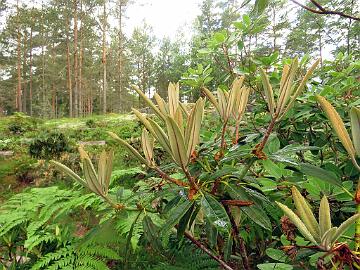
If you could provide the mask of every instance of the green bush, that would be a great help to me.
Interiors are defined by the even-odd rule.
[[[30,117],[22,113],[13,113],[15,114],[10,117],[10,121],[8,125],[8,130],[13,134],[23,134],[24,132],[33,130],[37,128],[37,127],[41,122],[42,121],[36,118]]]
[[[68,138],[64,134],[60,132],[53,132],[45,131],[32,141],[29,147],[29,155],[34,158],[40,159],[44,159],[59,158],[62,153],[70,151],[70,147]]]

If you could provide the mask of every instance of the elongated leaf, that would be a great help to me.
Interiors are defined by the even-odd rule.
[[[248,102],[248,98],[250,93],[250,88],[244,87],[243,86],[240,90],[239,98],[237,99],[235,104],[234,105],[234,117],[237,123],[238,121],[238,124],[241,120],[244,113],[246,109],[246,106]]]
[[[196,145],[199,143],[200,135],[200,131],[203,113],[204,105],[204,101],[200,98],[196,103],[190,114],[189,119],[185,132],[185,142],[187,150],[186,153],[188,159],[188,163],[191,156],[191,155],[195,149]]]
[[[306,201],[305,199],[300,193],[294,185],[291,189],[292,191],[292,196],[297,210],[302,221],[305,225],[315,240],[320,241],[320,232],[319,225],[309,205]]]
[[[161,113],[165,115],[169,113],[167,112],[166,108],[166,104],[163,98],[160,97],[159,94],[155,93],[154,96],[155,99],[158,105],[159,109],[161,112]]]
[[[331,227],[333,228],[329,228],[324,234],[321,239],[321,246],[326,250],[331,250],[333,243],[332,239],[333,239],[334,234],[336,233],[337,227]]]
[[[319,221],[320,233],[320,237],[322,237],[325,233],[327,231],[332,227],[331,222],[330,209],[327,197],[325,196],[323,196],[323,197],[320,204],[319,213]]]
[[[161,230],[161,234],[166,235],[167,235],[170,230],[174,227],[187,212],[189,210],[193,203],[185,198],[182,198],[169,212],[167,216],[169,216],[168,217],[165,224],[164,225]]]
[[[355,107],[350,110],[351,129],[352,131],[352,137],[354,145],[355,150],[358,156],[360,157],[360,109]]]
[[[318,245],[314,238],[305,225],[295,213],[289,208],[285,205],[282,204],[278,202],[276,202],[281,209],[282,209],[286,216],[288,216],[290,219],[295,225],[304,237],[311,242],[316,245]]]
[[[227,261],[229,260],[232,253],[233,241],[233,237],[230,233],[227,238],[226,236],[224,248],[224,260]]]
[[[288,72],[287,73],[283,83],[282,88],[280,88],[280,96],[277,103],[276,114],[280,115],[284,110],[285,106],[287,105],[294,88],[293,82],[298,68],[298,58],[296,57],[293,61]]]
[[[282,116],[290,109],[298,96],[300,95],[304,88],[306,84],[306,83],[312,75],[314,71],[320,62],[321,59],[317,59],[306,73],[300,84],[296,90],[295,91],[293,96],[292,96],[290,101],[285,110],[283,111]]]
[[[148,123],[149,122],[151,126],[151,130],[149,130],[156,139],[164,149],[166,151],[171,155],[172,155],[172,153],[170,143],[168,137],[165,133],[163,129],[154,121],[152,119],[148,119]]]
[[[273,115],[276,107],[274,96],[271,84],[270,83],[267,75],[263,69],[261,68],[260,67],[260,72],[261,78],[265,93],[266,101],[271,115]]]
[[[184,138],[177,124],[174,120],[174,119],[169,116],[166,119],[166,124],[168,132],[172,155],[175,162],[181,167],[186,167],[188,159],[187,160],[186,154],[186,150],[184,140]]]
[[[230,92],[227,104],[226,115],[229,117],[233,111],[234,107],[234,106],[239,98],[240,94],[241,87],[244,79],[244,76],[237,78],[233,81],[232,88]]]
[[[177,229],[177,235],[178,239],[181,239],[188,226],[189,222],[190,219],[193,213],[195,206],[195,204],[192,204],[191,206],[183,217],[180,219],[178,228]]]
[[[333,238],[332,240],[334,244],[342,234],[354,223],[360,218],[360,214],[356,214],[345,221],[340,225],[333,236]]]
[[[341,118],[337,112],[334,108],[324,97],[317,95],[316,98],[325,112],[328,118],[329,119],[334,130],[338,136],[344,147],[347,151],[351,158],[354,159],[355,157],[355,149],[352,143],[349,135]]]
[[[213,196],[207,193],[205,193],[203,198],[202,198],[200,203],[201,203],[202,208],[206,217],[211,223],[211,224],[217,228],[220,232],[229,233],[231,226],[229,218],[222,204],[217,201]]]
[[[99,159],[98,166],[98,175],[99,181],[106,196],[110,182],[112,170],[113,154],[113,150],[108,153],[104,150],[101,154]]]
[[[58,170],[64,173],[74,180],[78,182],[84,186],[84,187],[89,188],[84,180],[78,175],[65,165],[62,164],[56,161],[52,160],[49,162],[54,165]]]
[[[154,111],[158,116],[164,120],[165,120],[165,115],[162,114],[160,110],[156,106],[136,85],[132,85],[132,87],[139,95]]]
[[[281,76],[280,87],[280,92],[284,87],[284,85],[288,77],[289,69],[290,71],[290,66],[286,64],[285,64],[283,68],[282,77]]]
[[[209,244],[209,245],[211,248],[215,248],[217,244],[219,231],[217,229],[212,223],[212,222],[207,219],[206,218],[205,229],[206,234]]]
[[[102,188],[99,182],[98,181],[98,177],[92,164],[89,158],[83,158],[82,162],[83,166],[83,169],[84,177],[88,186],[89,186],[90,190],[99,195],[104,195]]]
[[[218,102],[214,95],[206,88],[203,88],[202,90],[205,94],[209,100],[214,106],[216,110],[217,110],[220,115],[221,115],[220,111],[220,107]]]
[[[169,110],[169,112],[170,116],[175,117],[175,114],[178,108],[179,100],[179,85],[177,84],[169,83],[168,88]]]
[[[109,135],[118,142],[126,148],[129,152],[133,154],[134,157],[138,159],[141,163],[147,164],[147,163],[146,159],[141,156],[139,152],[125,141],[117,136],[116,134],[112,132],[108,132]]]
[[[219,106],[220,116],[222,117],[223,121],[226,121],[228,119],[227,110],[227,103],[228,103],[225,92],[223,90],[219,89],[218,88],[217,93]]]
[[[143,219],[143,224],[144,234],[146,238],[151,245],[153,247],[158,251],[162,252],[163,251],[163,247],[159,236],[160,234],[158,229],[151,219],[147,214]]]
[[[338,177],[333,173],[331,172],[318,167],[307,163],[303,163],[301,164],[300,165],[300,170],[305,174],[316,178],[327,183],[329,183],[335,185],[339,187],[342,187],[341,181],[339,177]]]
[[[98,163],[98,179],[101,185],[104,186],[106,170],[106,164],[107,154],[105,150],[104,149],[100,155]]]
[[[270,221],[266,213],[260,205],[254,204],[255,205],[241,207],[241,211],[245,213],[252,221],[265,229],[270,231],[272,230],[272,226]],[[231,185],[226,186],[226,190],[230,197],[235,200],[248,201],[253,201],[252,197],[248,194],[246,192],[242,187],[238,187]]]
[[[179,101],[179,105],[182,110],[182,111],[185,115],[186,118],[190,117],[189,116],[188,107],[182,103],[180,102]]]
[[[153,162],[153,154],[154,142],[153,138],[149,136],[149,134],[146,129],[143,129],[143,131],[141,137],[143,152],[149,166],[151,166]]]
[[[140,121],[145,127],[147,129],[152,133],[154,132],[152,126],[147,118],[139,111],[133,108],[132,109],[133,113],[135,114]]]
[[[97,174],[89,156],[87,152],[81,147],[79,147],[79,149],[80,157],[82,161],[84,177],[87,184],[92,191],[99,195],[103,195],[103,190]]]
[[[113,167],[114,151],[112,150],[109,152],[108,153],[106,169],[105,184],[105,186],[108,188],[110,184],[111,178]]]
[[[174,116],[174,119],[178,126],[180,130],[182,135],[184,136],[184,128],[183,119],[182,110],[180,106],[178,106]]]

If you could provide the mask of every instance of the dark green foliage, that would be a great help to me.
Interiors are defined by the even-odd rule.
[[[61,154],[70,150],[70,147],[68,139],[64,133],[51,131],[46,131],[37,136],[38,137],[33,140],[29,146],[29,153],[31,157],[39,159],[43,159],[60,158]]]
[[[21,113],[14,113],[14,115],[12,115],[8,124],[8,130],[13,134],[21,134],[27,131],[30,131],[35,129],[41,121],[35,118],[33,118]]]
[[[97,124],[96,123],[94,119],[88,119],[85,123],[87,127],[91,128],[95,128]]]

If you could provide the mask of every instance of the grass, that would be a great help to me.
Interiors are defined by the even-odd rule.
[[[78,167],[79,157],[77,150],[78,141],[106,141],[106,146],[86,146],[86,150],[95,157],[104,149],[113,148],[115,152],[114,165],[114,170],[120,170],[139,165],[125,150],[118,145],[112,142],[106,132],[110,131],[114,132],[124,139],[136,138],[140,136],[141,130],[140,126],[134,115],[128,114],[109,114],[80,118],[65,118],[45,120],[40,120],[21,115],[2,117],[0,123],[0,139],[7,142],[2,144],[2,150],[9,150],[14,151],[14,156],[0,159],[0,199],[6,197],[6,193],[10,186],[12,187],[21,185],[18,181],[19,165],[25,170],[38,162],[29,156],[29,152],[28,148],[31,142],[41,135],[43,132],[56,130],[63,133],[68,139],[70,147],[70,151],[66,155],[65,161],[69,167],[73,168]],[[36,179],[36,183],[46,183],[46,181],[55,181],[46,171],[51,171],[51,168],[46,167],[36,168],[36,177],[44,178],[49,177],[50,180],[42,179]],[[9,126],[15,123],[18,128],[25,129],[16,135],[9,130]]]

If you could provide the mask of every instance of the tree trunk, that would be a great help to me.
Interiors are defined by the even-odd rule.
[[[78,90],[79,110],[79,116],[83,116],[84,107],[83,106],[83,96],[82,77],[82,73],[83,53],[83,24],[82,5],[82,0],[80,0],[80,20],[81,24],[79,36],[80,36],[80,40],[79,59],[79,79]]]
[[[53,76],[51,86],[52,84],[52,95],[51,99],[52,117],[55,118],[56,118],[56,92],[55,79],[56,75],[54,72]],[[53,42],[52,47],[52,64],[54,68],[56,62],[55,59],[56,55],[55,50],[55,46]]]
[[[22,110],[25,114],[27,112],[27,108],[26,104],[27,100],[26,86],[27,82],[26,70],[27,64],[27,33],[25,29],[23,37],[23,52],[22,71],[22,79],[23,77],[22,84],[23,84],[22,89],[22,98],[21,96],[22,104]]]
[[[106,114],[107,108],[107,102],[106,98],[107,92],[107,68],[106,49],[106,22],[107,18],[106,11],[106,1],[104,1],[103,8],[103,17],[102,36],[102,54],[103,74],[103,113]]]
[[[66,29],[67,35],[66,39],[67,53],[66,57],[67,67],[67,86],[69,93],[69,117],[73,117],[73,93],[72,89],[71,70],[70,51],[69,26],[69,18],[67,15],[66,22]]]
[[[16,102],[15,106],[17,111],[22,112],[22,99],[21,97],[22,93],[21,82],[22,84],[21,71],[21,40],[20,29],[19,10],[19,0],[17,0],[17,85],[16,98]]]
[[[41,25],[41,30],[42,44],[41,48],[42,62],[42,115],[43,117],[47,114],[45,112],[46,106],[46,99],[45,80],[45,48],[44,44],[46,39],[44,37],[44,11],[43,7],[44,5],[42,1],[42,6],[41,10],[42,15],[41,20],[42,20]]]
[[[79,81],[78,74],[78,30],[77,11],[77,0],[73,0],[74,16],[74,116],[78,118],[79,113],[78,92]]]
[[[34,115],[33,114],[33,106],[32,102],[33,96],[32,88],[33,78],[32,68],[33,64],[32,45],[33,31],[33,27],[34,19],[32,16],[31,21],[30,36],[29,47],[30,45],[29,52],[29,77],[30,75],[29,82],[29,108],[30,116]]]
[[[118,57],[118,71],[119,91],[119,112],[122,112],[123,110],[122,89],[122,60],[123,46],[122,27],[122,16],[123,8],[122,10],[123,5],[122,0],[118,0],[119,2],[118,6],[119,26],[119,31],[118,36],[119,40]]]

